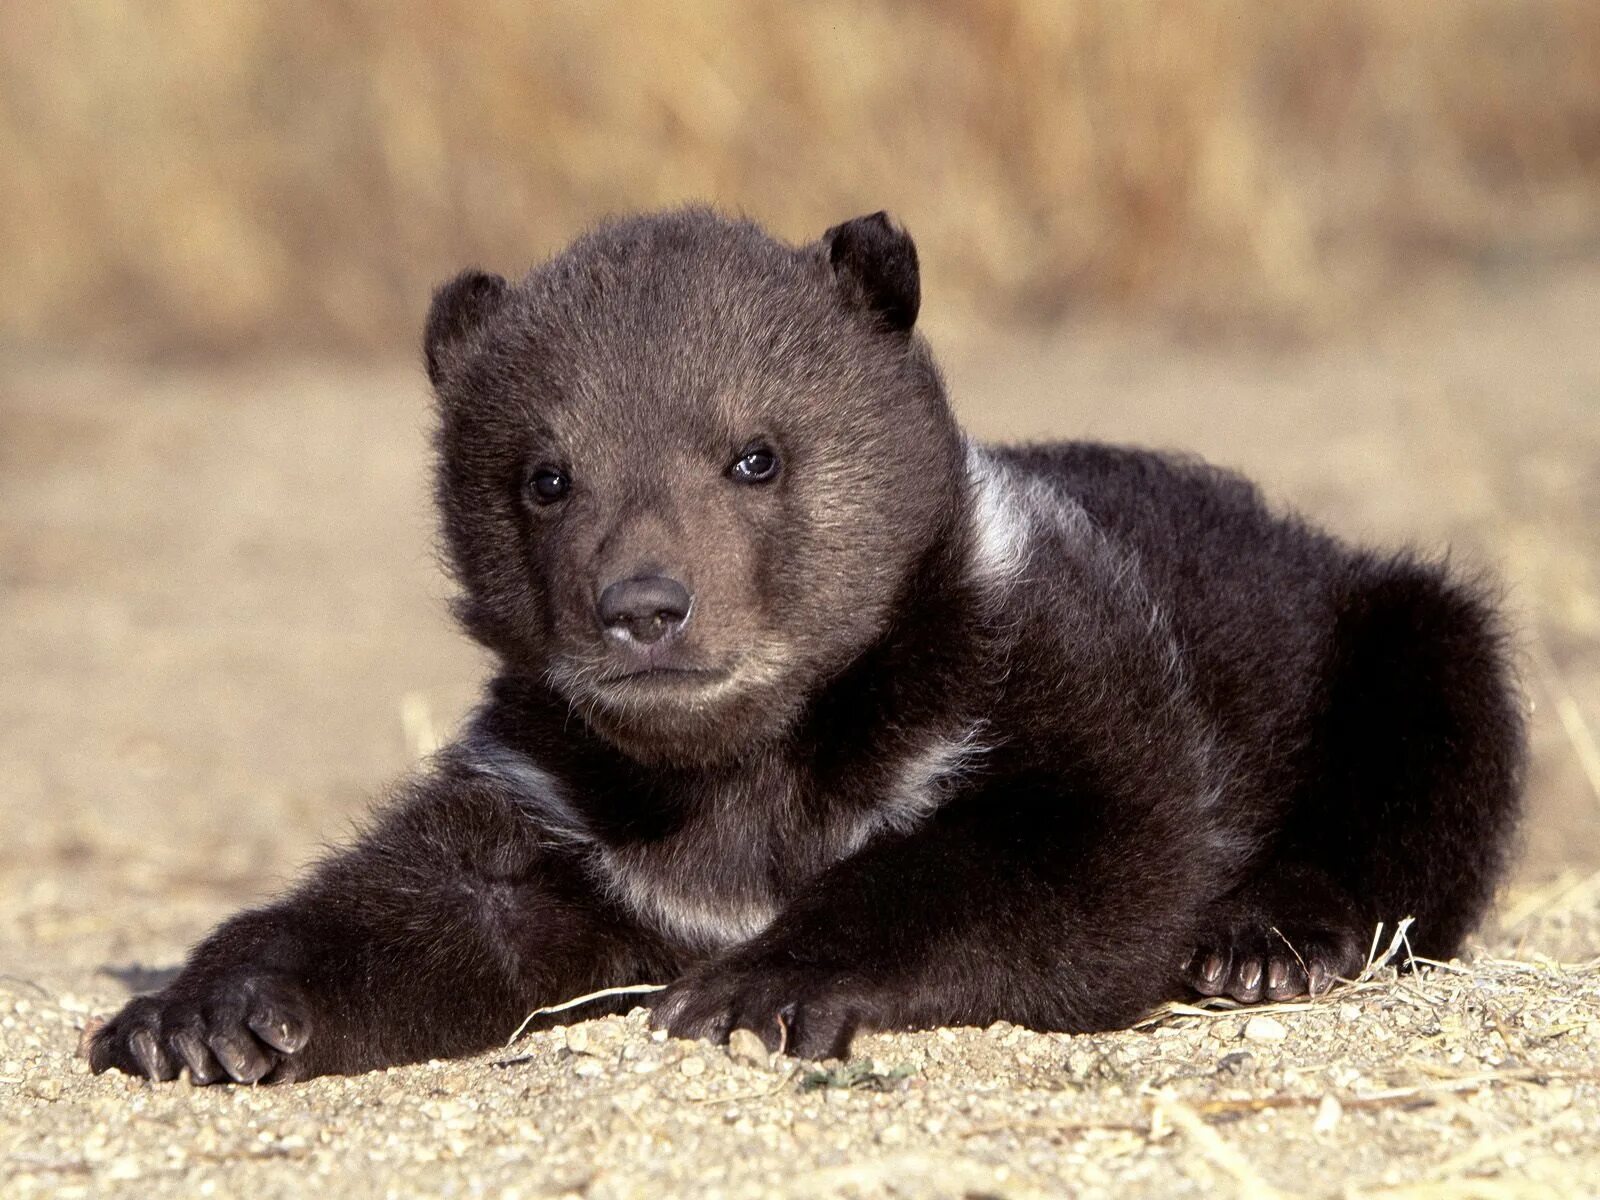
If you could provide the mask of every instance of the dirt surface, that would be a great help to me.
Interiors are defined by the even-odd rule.
[[[0,1102],[0,1194],[9,1195],[303,1195],[308,1185],[349,1197],[424,1195],[540,1196],[1593,1195],[1600,1161],[1600,447],[1600,267],[1500,280],[1344,346],[1279,351],[1202,349],[1096,328],[1042,343],[934,329],[967,422],[984,436],[1093,436],[1192,449],[1257,474],[1274,494],[1353,536],[1443,548],[1500,572],[1521,625],[1536,752],[1523,866],[1468,967],[1372,982],[1281,1012],[1169,1014],[1147,1029],[1108,1036],[1045,1036],[1004,1027],[863,1038],[864,1063],[826,1075],[651,1036],[637,1015],[538,1034],[485,1057],[273,1089],[199,1089],[88,1075],[73,1053],[84,1021],[159,980],[214,921],[275,889],[454,724],[474,696],[482,660],[449,626],[432,552],[425,466],[426,399],[418,370],[305,365],[224,370],[11,363],[0,377]]]

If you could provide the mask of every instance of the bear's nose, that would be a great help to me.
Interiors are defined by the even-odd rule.
[[[612,582],[601,591],[597,603],[598,613],[607,630],[642,643],[653,643],[680,627],[688,616],[692,597],[686,587],[676,579],[661,575],[649,575]]]

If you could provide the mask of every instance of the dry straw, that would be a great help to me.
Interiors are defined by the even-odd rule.
[[[515,271],[603,213],[704,198],[754,214],[799,239],[850,213],[892,207],[918,235],[942,311],[963,292],[985,311],[1047,322],[1086,304],[1157,309],[1199,320],[1289,326],[1336,316],[1425,260],[1481,261],[1580,246],[1600,231],[1600,29],[1590,0],[1395,3],[1391,0],[1223,0],[1179,6],[1112,0],[936,0],[922,5],[828,0],[802,5],[720,0],[529,5],[513,0],[425,0],[332,6],[309,0],[254,6],[85,0],[71,5],[8,5],[0,19],[0,228],[0,337],[134,350],[410,346],[428,286],[467,261]]]

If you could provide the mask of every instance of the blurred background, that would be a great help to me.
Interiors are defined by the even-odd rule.
[[[267,891],[449,731],[471,701],[485,665],[447,625],[427,497],[427,403],[416,344],[430,286],[469,262],[514,275],[608,213],[707,199],[802,242],[847,216],[888,207],[917,237],[924,267],[924,320],[968,426],[989,437],[1092,436],[1191,450],[1252,472],[1273,494],[1349,536],[1444,551],[1504,582],[1536,720],[1529,847],[1496,934],[1558,949],[1571,903],[1600,891],[1600,9],[1594,0],[1215,0],[1174,6],[1131,0],[987,0],[616,3],[9,0],[0,11],[0,818],[0,958],[48,965],[171,954],[242,897]]]
[[[25,0],[5,5],[0,45],[0,255],[6,264],[0,331],[18,343],[150,353],[410,347],[428,285],[466,261],[515,268],[558,246],[604,213],[704,199],[753,214],[792,240],[809,239],[842,215],[886,207],[902,215],[923,244],[931,292],[946,307],[958,297],[990,315],[1048,325],[1086,309],[1174,316],[1199,325],[1284,331],[1344,318],[1419,271],[1591,252],[1600,238],[1600,20],[1592,0],[1474,0],[1413,4],[1379,0],[1222,0],[1176,6],[1118,0],[990,0],[628,3],[417,0],[401,3]]]

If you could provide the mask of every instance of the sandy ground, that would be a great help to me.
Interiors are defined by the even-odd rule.
[[[1186,347],[1153,337],[1091,328],[1046,343],[938,329],[960,409],[980,434],[1092,436],[1190,448],[1258,474],[1275,494],[1351,535],[1442,548],[1500,571],[1521,624],[1536,746],[1524,864],[1468,967],[1370,984],[1252,1021],[1249,1013],[1170,1014],[1140,1032],[1050,1037],[1002,1027],[864,1039],[861,1064],[826,1076],[651,1037],[637,1016],[542,1033],[480,1059],[272,1089],[193,1089],[87,1075],[73,1053],[84,1020],[161,979],[197,935],[242,903],[269,893],[451,727],[473,696],[483,662],[447,625],[425,493],[426,400],[417,370],[305,365],[229,370],[11,363],[0,376],[0,1194],[9,1196],[166,1195],[516,1196],[1573,1195],[1600,1188],[1600,522],[1600,266],[1501,279],[1343,345],[1275,351]]]

